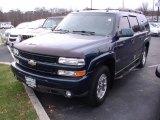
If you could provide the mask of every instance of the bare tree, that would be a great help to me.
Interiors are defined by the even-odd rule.
[[[140,11],[141,11],[146,15],[148,15],[149,10],[148,7],[148,2],[143,2],[141,6],[138,8],[136,9]]]
[[[35,20],[49,17],[54,16],[64,16],[68,14],[68,13],[72,11],[70,10],[69,10],[62,8],[55,8],[49,9],[49,10],[44,7],[40,8],[35,8],[34,11],[31,11],[23,12],[17,9],[18,10],[11,10],[8,12],[3,12],[1,8],[0,9],[0,21],[9,21],[15,26],[22,22],[32,21]]]

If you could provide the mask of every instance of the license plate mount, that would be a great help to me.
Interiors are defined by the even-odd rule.
[[[27,85],[28,86],[32,88],[36,88],[37,84],[36,86],[36,79],[34,79],[30,77],[25,76],[25,80]]]

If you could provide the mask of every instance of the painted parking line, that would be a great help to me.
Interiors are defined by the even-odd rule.
[[[155,64],[157,65],[146,66],[150,68],[151,68],[159,66],[160,64]]]

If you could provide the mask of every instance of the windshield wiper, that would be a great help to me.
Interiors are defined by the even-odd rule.
[[[55,32],[65,33],[69,33],[69,30],[59,29],[52,31]]]
[[[90,31],[86,31],[82,30],[83,31],[72,31],[73,33],[77,33],[86,34],[95,35],[95,32]]]

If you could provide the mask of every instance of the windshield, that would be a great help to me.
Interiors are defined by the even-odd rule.
[[[108,35],[112,33],[113,29],[114,22],[115,16],[113,14],[101,13],[74,13],[70,14],[59,24],[55,30],[56,31],[66,31],[74,33],[90,33],[96,35]]]
[[[42,27],[45,28],[52,28],[53,26],[57,26],[60,22],[62,19],[63,18],[48,18],[44,23]]]

